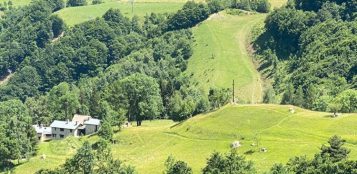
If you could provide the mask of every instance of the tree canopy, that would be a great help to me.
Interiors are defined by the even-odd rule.
[[[0,156],[0,164],[6,164],[12,160],[19,160],[24,158],[28,158],[36,152],[37,138],[36,133],[32,125],[32,119],[29,114],[28,110],[22,102],[18,100],[9,100],[5,102],[0,102]]]
[[[322,111],[329,111],[329,106],[344,105],[344,107],[333,107],[338,112],[354,112],[354,110],[346,106],[347,103],[356,99],[353,94],[356,89],[355,84],[356,79],[357,53],[356,20],[351,12],[355,7],[349,6],[356,1],[322,0],[313,1],[297,0],[291,0],[289,5],[273,11],[267,18],[261,33],[255,40],[255,46],[258,55],[263,63],[262,69],[269,72],[268,76],[274,80],[273,85],[276,94],[282,96],[281,103],[286,104],[293,104],[311,109]],[[348,94],[351,98],[343,97]]]

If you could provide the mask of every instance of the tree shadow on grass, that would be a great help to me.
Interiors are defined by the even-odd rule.
[[[15,163],[11,161],[7,161],[3,162],[0,163],[0,173],[14,173],[14,169],[19,166],[21,166],[21,165],[26,163],[27,161],[28,163],[28,160],[22,159],[19,163]]]
[[[331,114],[325,115],[322,117],[327,118],[337,118],[341,115],[334,115],[332,112]]]
[[[225,106],[222,106],[222,107],[211,110],[203,113],[197,114],[199,115],[206,114],[210,114],[217,111]],[[173,128],[181,125],[190,119],[190,118],[179,122],[178,122],[175,124],[169,127],[172,128]],[[191,118],[192,118],[196,116],[198,115],[196,115],[192,117]]]

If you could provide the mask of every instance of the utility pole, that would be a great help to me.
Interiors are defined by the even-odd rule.
[[[232,96],[232,100],[234,104],[235,102],[235,88],[234,79],[233,81],[233,85]]]
[[[134,6],[133,8],[134,4],[134,0],[130,0],[131,5],[132,9],[132,15],[134,12]]]

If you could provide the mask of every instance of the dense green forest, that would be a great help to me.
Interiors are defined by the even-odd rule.
[[[290,0],[287,6],[273,11],[267,18],[261,33],[255,40],[255,46],[257,50],[258,58],[262,61],[261,70],[269,77],[273,79],[273,86],[274,90],[270,89],[267,90],[264,98],[265,102],[270,103],[278,102],[284,104],[292,104],[310,109],[321,111],[342,112],[357,112],[357,46],[357,15],[356,13],[357,1],[353,0],[346,1],[342,0],[318,0],[314,1],[294,0]]]
[[[192,81],[181,73],[187,68],[187,60],[192,54],[192,47],[193,37],[189,28],[207,18],[209,14],[216,12],[223,7],[215,1],[206,4],[191,2],[186,3],[180,11],[175,14],[148,14],[141,22],[137,16],[130,19],[123,16],[119,10],[111,9],[105,13],[102,17],[68,28],[61,19],[51,13],[64,7],[64,2],[60,0],[46,1],[33,1],[29,6],[6,11],[1,21],[1,28],[0,41],[2,51],[0,57],[0,74],[4,77],[15,72],[5,85],[0,86],[1,111],[10,117],[0,117],[0,136],[6,137],[0,141],[1,162],[5,163],[9,160],[25,158],[36,152],[36,143],[27,143],[33,141],[34,133],[31,124],[41,124],[48,125],[55,119],[70,119],[75,113],[92,115],[103,120],[111,125],[120,126],[125,120],[136,121],[139,127],[144,119],[169,118],[180,121],[195,115],[223,105],[229,101],[225,90],[217,89],[211,91],[210,96],[190,85]],[[15,119],[13,124],[8,124],[11,119]],[[26,128],[26,132],[19,130]],[[212,99],[221,99],[216,102]],[[23,138],[17,139],[20,134]]]

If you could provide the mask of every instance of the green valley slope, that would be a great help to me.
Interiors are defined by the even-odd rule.
[[[198,85],[206,91],[213,87],[226,88],[231,88],[233,80],[235,80],[235,89],[236,97],[242,101],[240,102],[253,103],[261,102],[262,90],[262,86],[259,73],[257,71],[248,52],[249,35],[252,28],[256,25],[264,21],[265,15],[260,14],[239,16],[229,15],[222,11],[221,13],[212,15],[209,19],[193,29],[194,35],[196,40],[192,58],[189,59],[188,70],[188,74],[193,76],[199,83]]]
[[[253,63],[251,54],[249,37],[253,27],[259,24],[262,24],[266,16],[265,14],[245,15],[237,16],[233,15],[229,15],[222,11],[221,13],[213,15],[207,20],[193,29],[193,32],[196,40],[193,52],[193,56],[189,59],[187,75],[191,76],[198,81],[197,85],[207,92],[211,88],[232,88],[233,79],[235,82],[235,96],[239,101],[241,103],[258,103],[262,101],[263,85],[260,75]],[[286,0],[270,0],[273,9],[280,7],[288,1]]]
[[[311,158],[318,151],[322,144],[327,142],[329,137],[336,134],[340,135],[347,140],[346,146],[352,150],[350,155],[351,159],[357,159],[357,131],[355,127],[357,123],[357,114],[346,114],[336,118],[331,118],[330,114],[310,111],[296,108],[296,113],[289,113],[290,106],[268,105],[229,105],[217,111],[197,116],[182,123],[177,123],[167,120],[145,121],[142,127],[135,127],[127,128],[114,135],[118,143],[112,146],[112,150],[115,157],[123,160],[128,164],[134,165],[139,173],[162,173],[165,159],[171,154],[178,159],[186,161],[193,169],[195,173],[199,173],[204,166],[206,160],[213,151],[225,152],[229,151],[231,142],[238,140],[243,144],[238,150],[241,155],[250,150],[255,150],[254,153],[244,155],[249,159],[253,161],[260,173],[267,170],[275,163],[286,163],[289,158],[298,155],[306,155]],[[84,140],[88,140],[92,142],[96,141],[99,137],[93,136],[79,139],[71,138],[64,140],[41,143],[38,155],[27,162],[16,167],[15,173],[32,173],[41,168],[53,168],[63,163],[66,158],[71,156]],[[264,153],[258,150],[264,147],[269,151]],[[44,153],[47,157],[44,161],[39,157]],[[251,146],[254,142],[255,146]]]

